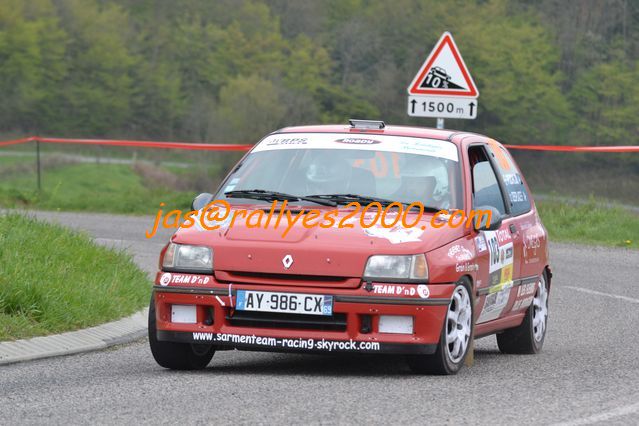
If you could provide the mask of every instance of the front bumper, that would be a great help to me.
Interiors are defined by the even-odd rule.
[[[429,354],[436,350],[454,286],[450,284],[429,285],[428,297],[420,297],[415,284],[374,284],[354,289],[339,289],[322,287],[236,284],[220,283],[210,276],[190,274],[174,274],[167,283],[166,274],[158,273],[154,290],[157,336],[158,340],[175,342],[212,344],[223,349],[232,349],[286,352],[345,352],[411,354]],[[265,313],[262,317],[272,322],[260,320],[262,313],[251,313],[249,320],[240,316],[247,312],[234,310],[237,289],[279,292],[333,295],[333,322],[316,325],[314,316],[305,315],[297,319],[285,318],[288,322],[274,321]],[[413,334],[385,333],[379,332],[379,319],[381,315],[413,316]],[[171,305],[196,305],[196,323],[171,322]]]

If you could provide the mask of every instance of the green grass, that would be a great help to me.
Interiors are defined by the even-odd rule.
[[[562,201],[547,200],[536,203],[543,222],[549,233],[551,241],[560,241],[623,247],[639,248],[639,214],[617,206],[608,206],[591,198],[587,203],[579,204]]]
[[[25,207],[48,210],[79,211],[87,211],[132,214],[155,214],[161,201],[166,203],[167,208],[187,209],[197,192],[177,191],[169,188],[149,187],[130,165],[106,164],[68,164],[44,171],[42,179],[44,189],[39,193],[35,185],[35,174],[28,176],[10,176],[0,181],[0,207]]]
[[[97,246],[85,235],[70,231],[60,226],[44,223],[18,214],[0,215],[0,340],[10,340],[60,332],[92,326],[129,315],[148,304],[151,283],[145,273],[136,267],[129,256],[121,252]]]
[[[35,157],[23,156],[0,156],[0,166],[5,165],[25,164],[29,164],[33,165],[33,169],[35,174],[36,166]]]

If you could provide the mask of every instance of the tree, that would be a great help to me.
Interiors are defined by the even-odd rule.
[[[579,118],[575,139],[584,144],[601,145],[625,145],[636,144],[636,139],[639,132],[639,125],[636,119],[639,115],[639,89],[637,85],[639,78],[639,61],[630,64],[624,61],[615,61],[610,63],[602,63],[583,73],[573,86],[571,93],[572,100]]]
[[[280,93],[276,85],[271,82],[256,75],[245,77],[238,77],[230,81],[226,86],[221,89],[219,105],[216,116],[216,128],[211,131],[210,135],[216,142],[233,143],[252,143],[267,133],[274,130],[282,124],[287,109],[280,99]]]
[[[68,67],[65,61],[65,49],[69,40],[65,32],[61,29],[52,4],[47,0],[40,0],[27,3],[17,0],[8,0],[0,4],[0,89],[2,95],[0,102],[0,129],[7,130],[23,129],[37,132],[48,127],[57,117],[56,111],[52,106],[57,100],[58,93],[52,89],[59,85],[68,73]]]
[[[129,52],[130,28],[127,15],[120,7],[112,4],[104,4],[93,1],[67,0],[60,5],[61,21],[70,38],[66,53],[67,60],[72,64],[61,87],[57,87],[61,99],[58,103],[58,121],[51,124],[51,129],[59,134],[86,135],[95,137],[115,135],[128,121],[130,116],[134,82],[132,76],[139,59]]]

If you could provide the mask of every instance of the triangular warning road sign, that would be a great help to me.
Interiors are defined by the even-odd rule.
[[[427,95],[450,96],[478,97],[479,93],[477,88],[450,33],[446,31],[440,39],[416,75],[408,89],[408,93],[412,95]]]

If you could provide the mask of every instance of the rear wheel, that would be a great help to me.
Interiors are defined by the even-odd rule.
[[[525,317],[521,325],[515,328],[509,329],[497,335],[497,341],[499,349],[503,353],[516,354],[535,354],[540,352],[543,346],[547,327],[548,313],[548,285],[545,271],[541,276],[531,305],[528,309]]]
[[[211,345],[192,344],[160,341],[157,338],[155,303],[152,296],[150,303],[148,321],[148,331],[150,348],[154,358],[159,365],[165,368],[179,370],[193,370],[202,369],[206,367],[212,358],[215,352],[215,347]]]
[[[449,375],[456,374],[461,368],[469,348],[473,333],[472,322],[474,305],[470,293],[470,283],[464,279],[455,287],[448,309],[447,316],[441,332],[440,339],[436,352],[431,355],[415,355],[408,358],[409,366],[413,372],[421,374],[430,374]]]

